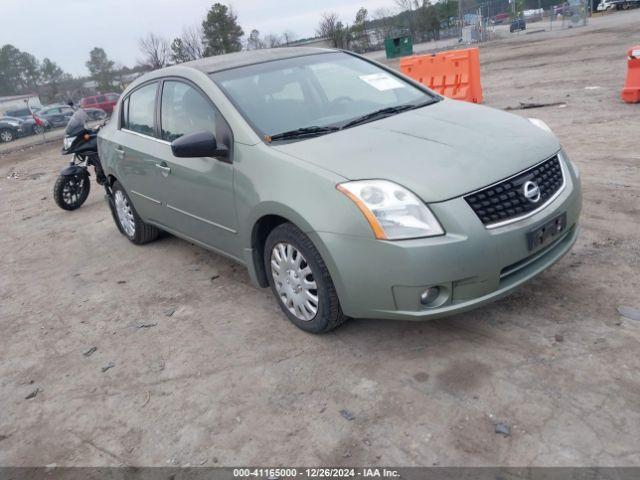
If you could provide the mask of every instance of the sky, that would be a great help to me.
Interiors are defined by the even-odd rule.
[[[60,65],[65,71],[77,76],[89,75],[85,65],[91,49],[96,46],[104,48],[110,59],[127,66],[134,66],[141,56],[138,49],[138,40],[151,31],[171,39],[179,36],[184,26],[189,26],[201,23],[208,10],[216,0],[1,0],[3,12],[0,16],[0,46],[9,43],[36,56],[40,61],[46,56]],[[363,6],[369,10],[370,15],[379,8],[395,9],[395,0],[232,0],[221,2],[232,6],[246,35],[255,27],[264,35],[270,33],[280,34],[286,30],[291,31],[299,38],[314,36],[322,12],[336,12],[344,22],[352,23],[358,9]]]

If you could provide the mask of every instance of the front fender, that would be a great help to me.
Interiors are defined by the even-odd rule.
[[[70,165],[65,168],[60,172],[60,176],[68,176],[83,175],[90,176],[90,174],[87,169],[87,168],[82,166],[76,165]]]

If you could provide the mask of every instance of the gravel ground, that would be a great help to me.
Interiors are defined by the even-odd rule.
[[[581,29],[524,36],[481,46],[482,78],[487,105],[502,108],[525,102],[566,102],[566,106],[519,111],[548,121],[581,169],[584,191],[583,230],[574,250],[552,268],[505,300],[466,314],[426,323],[353,320],[329,335],[315,336],[298,331],[283,317],[269,291],[251,287],[244,269],[221,257],[170,236],[143,247],[135,247],[117,232],[97,185],[80,211],[64,212],[54,205],[51,192],[57,171],[65,164],[56,143],[0,156],[0,332],[0,465],[236,465],[240,464],[299,465],[638,465],[640,461],[640,322],[619,316],[618,305],[640,308],[640,152],[638,145],[639,105],[625,105],[619,99],[625,72],[625,51],[640,35],[640,9],[606,16]],[[509,435],[496,433],[496,424],[507,426]]]

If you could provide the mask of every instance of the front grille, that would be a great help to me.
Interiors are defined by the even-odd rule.
[[[464,196],[464,198],[482,222],[487,226],[515,220],[543,207],[562,187],[564,183],[563,172],[557,155],[545,161],[498,183]],[[524,190],[524,184],[529,181],[538,186],[540,195],[539,200],[534,202],[525,197]]]

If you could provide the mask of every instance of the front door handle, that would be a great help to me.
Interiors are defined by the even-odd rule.
[[[166,176],[171,173],[171,168],[167,166],[162,164],[156,163],[155,166],[161,170],[163,175]]]
[[[125,150],[121,147],[119,146],[115,148],[116,153],[122,161],[125,155]]]

